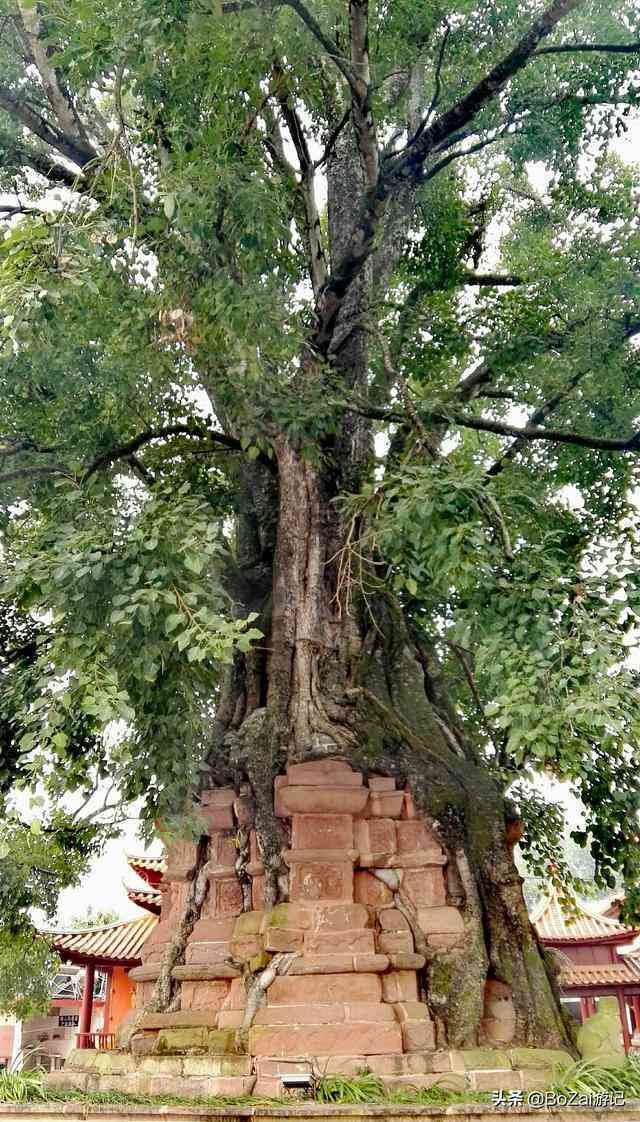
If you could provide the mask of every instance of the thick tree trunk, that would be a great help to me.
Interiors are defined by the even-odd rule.
[[[363,603],[358,587],[350,583],[338,495],[358,490],[364,476],[370,476],[371,432],[365,419],[347,410],[338,431],[307,457],[282,433],[274,438],[276,472],[259,463],[242,467],[237,539],[237,572],[230,574],[230,588],[242,610],[257,610],[265,637],[258,650],[237,658],[222,689],[212,733],[205,787],[250,785],[252,816],[265,876],[264,901],[267,909],[289,898],[289,870],[282,854],[291,846],[287,823],[274,810],[274,782],[290,764],[340,756],[365,775],[388,776],[410,791],[420,814],[435,832],[447,858],[447,904],[459,909],[464,928],[464,941],[426,940],[399,877],[386,876],[395,893],[395,905],[411,926],[415,947],[426,961],[421,988],[443,1046],[470,1047],[482,1042],[487,981],[511,996],[515,1010],[514,1039],[521,1044],[571,1047],[554,986],[524,905],[521,884],[507,841],[504,792],[469,746],[437,672],[437,659],[415,639],[391,593]],[[360,393],[367,388],[367,305],[375,279],[367,267],[352,284],[338,319],[327,359],[345,393]],[[352,201],[362,172],[353,136],[343,130],[327,164],[329,237],[333,262],[339,261],[355,222]],[[238,870],[245,910],[252,906],[245,826],[238,833]],[[300,362],[303,384],[326,376],[309,350]],[[269,979],[261,975],[247,981],[253,1005]],[[174,964],[184,953],[187,935],[171,953]],[[393,267],[393,247],[386,246],[386,268]]]
[[[447,856],[447,903],[459,909],[464,921],[464,941],[454,946],[435,946],[422,936],[411,901],[396,884],[395,906],[408,918],[417,948],[427,961],[421,986],[442,1046],[469,1048],[483,1042],[486,982],[501,986],[514,999],[516,1043],[571,1048],[554,985],[524,905],[521,884],[507,840],[504,792],[466,743],[435,670],[435,660],[413,640],[402,613],[391,596],[379,596],[358,619],[357,588],[349,609],[347,591],[339,579],[343,532],[332,489],[335,473],[325,475],[282,437],[276,442],[278,462],[278,517],[270,611],[263,614],[268,654],[239,659],[222,695],[210,761],[209,785],[250,782],[255,826],[266,878],[265,907],[288,900],[288,868],[281,855],[290,845],[286,824],[274,814],[274,780],[290,763],[342,756],[359,771],[394,777],[397,786],[408,785],[419,811],[434,829]],[[256,975],[249,990],[258,1001],[264,980]],[[246,909],[250,907],[250,891],[242,889]],[[171,960],[180,961],[180,947]]]

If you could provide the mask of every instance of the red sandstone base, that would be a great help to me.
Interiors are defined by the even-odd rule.
[[[363,1067],[395,1079],[437,1078],[437,1072],[450,1069],[436,1050],[434,1027],[418,981],[426,959],[416,953],[410,924],[394,903],[394,891],[384,882],[392,869],[405,897],[414,905],[421,931],[429,944],[440,949],[459,945],[464,936],[462,916],[449,901],[446,857],[430,826],[417,812],[409,792],[397,790],[394,779],[370,775],[368,783],[342,759],[289,765],[286,775],[276,779],[275,813],[290,823],[291,848],[283,854],[289,869],[289,902],[264,911],[264,873],[255,833],[251,832],[248,871],[252,879],[252,911],[242,912],[242,890],[235,871],[237,829],[248,822],[248,792],[222,788],[204,793],[203,810],[210,833],[209,889],[204,909],[188,941],[184,963],[173,970],[181,985],[181,1010],[177,1013],[143,1017],[130,1044],[133,1054],[235,1053],[246,1004],[243,965],[253,973],[266,967],[274,953],[289,952],[292,960],[270,986],[243,1042],[252,1067],[239,1078],[258,1077],[257,1093],[277,1093],[284,1070],[295,1073],[313,1068],[351,1072]],[[130,972],[137,983],[137,1004],[142,1007],[150,998],[165,950],[184,905],[196,858],[195,844],[180,842],[169,846],[161,919],[145,950],[144,965]],[[514,1011],[507,987],[488,984],[483,1035],[492,1045],[507,1045],[513,1037]]]

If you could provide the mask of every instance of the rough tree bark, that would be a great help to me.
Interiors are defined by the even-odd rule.
[[[259,650],[237,657],[222,689],[212,733],[205,785],[250,783],[253,794],[254,822],[266,872],[266,907],[287,899],[287,869],[280,853],[289,846],[285,827],[274,813],[274,779],[291,762],[344,755],[355,768],[385,774],[409,785],[417,805],[437,831],[449,860],[449,897],[464,915],[465,939],[462,949],[430,949],[417,928],[411,905],[398,886],[395,898],[414,930],[417,945],[428,960],[422,987],[442,1045],[468,1048],[478,1044],[485,982],[489,977],[510,986],[516,1010],[516,1041],[522,1044],[572,1048],[553,981],[524,905],[521,883],[507,840],[507,811],[504,794],[466,742],[437,671],[437,657],[417,642],[390,591],[363,605],[340,564],[347,531],[335,499],[343,491],[356,489],[370,464],[372,437],[368,421],[349,411],[337,432],[326,440],[317,458],[306,457],[282,431],[273,433],[276,469],[257,463],[240,469],[242,502],[238,510],[237,569],[228,578],[241,610],[258,610],[265,638]],[[365,267],[354,281],[340,312],[327,360],[347,393],[361,390],[367,379],[367,310],[375,292],[373,270]],[[352,137],[346,131],[336,144],[328,166],[329,228],[332,260],[338,260],[354,226],[354,183],[364,178]],[[302,377],[322,379],[324,371],[310,346],[301,358]],[[257,976],[251,983],[258,997],[263,981]],[[184,951],[183,931],[173,961]]]

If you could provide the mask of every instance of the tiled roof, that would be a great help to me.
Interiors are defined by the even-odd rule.
[[[628,958],[625,963],[577,965],[573,964],[560,970],[559,981],[562,987],[573,986],[598,986],[624,984],[640,984],[640,961]]]
[[[150,886],[146,889],[141,889],[131,888],[125,885],[125,890],[130,901],[155,915],[159,915],[161,907],[162,897],[160,891]]]
[[[584,904],[577,903],[577,912],[575,916],[564,914],[557,896],[554,891],[550,896],[535,908],[531,914],[531,920],[535,927],[538,935],[542,940],[576,942],[593,939],[623,937],[632,938],[636,929],[621,924],[617,919],[599,914]]]
[[[631,942],[617,948],[617,952],[623,957],[640,955],[640,932]]]
[[[150,914],[146,914],[136,919],[87,929],[68,932],[49,932],[53,949],[64,960],[80,963],[91,961],[98,965],[115,963],[132,966],[140,964],[142,947],[157,923],[157,916]]]
[[[159,858],[154,858],[143,856],[142,857],[127,855],[127,861],[131,869],[139,875],[144,881],[153,886],[157,885],[165,870],[166,864],[164,856]]]

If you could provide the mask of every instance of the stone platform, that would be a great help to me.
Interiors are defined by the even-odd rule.
[[[622,1106],[592,1107],[578,1106],[540,1109],[529,1105],[510,1107],[507,1112],[503,1108],[477,1103],[428,1106],[405,1104],[341,1106],[315,1103],[222,1107],[207,1106],[133,1105],[98,1105],[72,1101],[55,1103],[10,1104],[0,1103],[0,1122],[17,1117],[24,1122],[55,1122],[62,1117],[72,1122],[84,1122],[88,1118],[96,1118],[103,1122],[119,1122],[123,1119],[134,1118],[141,1122],[152,1122],[157,1119],[167,1122],[234,1122],[250,1118],[258,1122],[341,1122],[370,1122],[374,1119],[380,1122],[415,1122],[417,1118],[446,1119],[450,1122],[495,1122],[496,1116],[515,1115],[523,1122],[538,1122],[542,1113],[547,1122],[640,1122],[640,1102],[630,1102]]]
[[[424,956],[416,952],[413,930],[441,953],[464,945],[464,922],[458,906],[461,892],[433,829],[418,813],[408,790],[398,790],[393,778],[370,775],[367,781],[343,759],[292,764],[275,783],[275,811],[291,841],[283,856],[289,871],[289,900],[269,910],[264,909],[264,867],[252,825],[250,790],[216,789],[202,794],[202,809],[210,836],[209,887],[202,914],[189,937],[183,962],[172,971],[181,984],[179,1011],[139,1016],[128,1054],[73,1054],[58,1082],[72,1086],[130,1089],[144,1086],[146,1093],[281,1095],[283,1075],[330,1071],[350,1074],[367,1067],[391,1085],[432,1086],[436,1081],[454,1089],[533,1088],[549,1081],[554,1061],[570,1057],[509,1049],[516,1020],[508,986],[488,982],[480,1040],[491,1047],[466,1053],[439,1049],[423,988]],[[160,922],[145,947],[143,965],[129,972],[137,984],[138,1008],[149,1002],[165,950],[183,910],[196,859],[195,844],[182,842],[169,846]],[[281,952],[287,956],[247,1031],[241,1034],[246,1008],[245,978],[260,972]],[[251,910],[243,911],[243,891],[236,872],[239,835],[249,831],[249,850],[245,870],[251,882]],[[409,909],[398,907],[397,886]]]
[[[538,1049],[517,1048],[509,1050],[479,1049],[354,1057],[350,1055],[316,1056],[313,1060],[253,1057],[247,1054],[211,1052],[136,1057],[129,1053],[76,1050],[68,1057],[64,1070],[46,1076],[47,1085],[56,1089],[90,1091],[118,1091],[135,1094],[203,1097],[207,1096],[282,1095],[281,1076],[310,1074],[314,1072],[352,1074],[364,1066],[377,1073],[388,1088],[428,1088],[437,1085],[443,1089],[458,1091],[524,1090],[544,1090],[552,1082],[555,1064],[568,1058],[562,1053]]]

